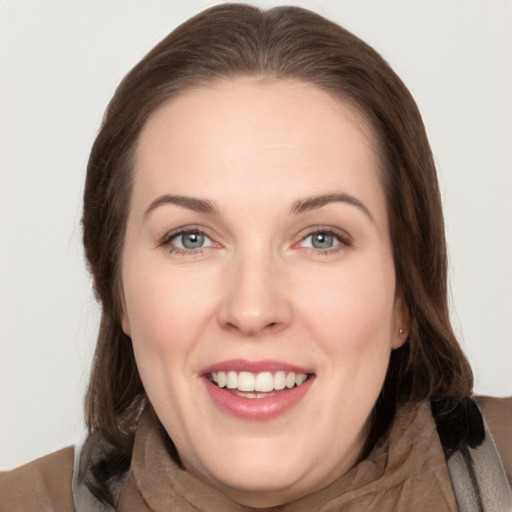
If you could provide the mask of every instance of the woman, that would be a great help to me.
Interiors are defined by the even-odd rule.
[[[510,504],[510,491],[498,452],[511,479],[512,449],[505,434],[512,417],[510,401],[482,400],[499,451],[495,451],[477,406],[470,398],[473,375],[449,324],[446,294],[446,254],[440,198],[430,149],[416,105],[400,80],[374,51],[350,33],[316,15],[295,7],[262,11],[244,5],[224,5],[207,10],[183,24],[158,45],[126,76],[114,96],[90,156],[84,198],[84,246],[103,314],[86,407],[90,435],[81,450],[68,449],[2,477],[1,488],[7,508],[22,503],[25,511],[43,504],[62,510],[240,510],[275,507],[285,510],[467,510]],[[497,460],[491,466],[479,466],[482,451]],[[484,492],[492,473],[492,493]]]

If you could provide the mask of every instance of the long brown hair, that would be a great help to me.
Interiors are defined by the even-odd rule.
[[[374,130],[381,166],[379,171],[387,204],[398,291],[409,312],[411,325],[407,343],[392,353],[385,384],[372,415],[368,438],[368,448],[388,428],[398,402],[447,395],[458,397],[469,395],[473,386],[471,369],[456,340],[450,324],[447,300],[447,257],[440,195],[432,155],[419,111],[407,88],[378,53],[351,33],[316,14],[297,7],[280,7],[264,11],[243,4],[223,4],[209,9],[188,20],[157,45],[122,81],[107,109],[103,124],[92,149],[88,166],[83,208],[83,241],[96,293],[102,307],[102,318],[86,401],[86,420],[90,431],[99,431],[116,449],[121,463],[104,474],[114,473],[129,463],[135,427],[140,409],[146,398],[138,373],[130,340],[123,332],[120,324],[121,298],[120,266],[132,184],[132,163],[139,135],[149,116],[166,101],[188,88],[224,78],[246,75],[280,79],[291,78],[311,83],[356,107]]]

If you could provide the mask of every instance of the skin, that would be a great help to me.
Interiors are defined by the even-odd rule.
[[[360,459],[367,420],[381,389],[392,349],[400,346],[407,336],[408,316],[395,292],[395,277],[385,200],[377,175],[378,161],[373,150],[371,132],[358,111],[308,83],[237,78],[190,90],[157,109],[143,129],[136,156],[133,193],[122,260],[124,298],[123,329],[132,338],[138,369],[152,405],[178,450],[183,466],[190,472],[239,503],[255,507],[276,506],[321,489],[348,471]],[[313,370],[315,379],[301,402],[277,417],[263,422],[238,418],[221,411],[207,395],[201,370],[214,363],[237,358],[252,361],[273,359]],[[219,210],[214,214],[171,203],[154,204],[166,193],[210,201]],[[308,197],[335,193],[350,196],[351,201],[335,201],[298,213],[292,210],[295,203]],[[185,249],[179,231],[182,227],[207,234],[202,248]],[[312,232],[335,233],[331,247],[314,247]]]

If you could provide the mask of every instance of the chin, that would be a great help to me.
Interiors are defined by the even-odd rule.
[[[267,476],[262,475],[256,479],[254,476],[254,467],[251,475],[245,475],[243,479],[239,475],[226,475],[227,478],[218,481],[219,485],[215,487],[221,492],[229,497],[234,501],[242,505],[246,506],[259,508],[279,506],[292,500],[299,495],[304,495],[315,490],[303,492],[300,478],[297,480],[294,475],[281,474],[277,479],[271,473]]]
[[[185,463],[186,469],[202,480],[208,480],[210,485],[239,504],[255,507],[268,507],[275,506],[285,503],[298,494],[297,491],[308,485],[304,481],[311,473],[309,465],[304,465],[300,463],[312,459],[307,456],[300,457],[300,460],[283,453],[278,454],[267,451],[267,456],[262,449],[256,450],[237,450],[231,447],[230,452],[235,456],[222,457],[220,466],[217,457],[209,464],[203,459],[206,464],[200,470]],[[243,452],[243,456],[236,455]]]
[[[250,493],[254,492],[263,493],[278,493],[296,485],[302,478],[304,471],[297,472],[297,468],[283,467],[264,467],[251,465],[251,467],[243,468],[237,468],[237,471],[226,472],[218,476],[218,481],[225,486],[241,492],[245,492]]]

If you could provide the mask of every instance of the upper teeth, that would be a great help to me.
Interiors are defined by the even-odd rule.
[[[300,373],[280,371],[273,373],[267,371],[256,374],[244,371],[240,372],[232,371],[221,371],[212,373],[212,379],[221,388],[226,387],[230,389],[238,389],[239,391],[250,392],[254,391],[263,392],[270,392],[274,390],[283,390],[285,387],[290,388],[303,384],[307,378],[306,373]]]

